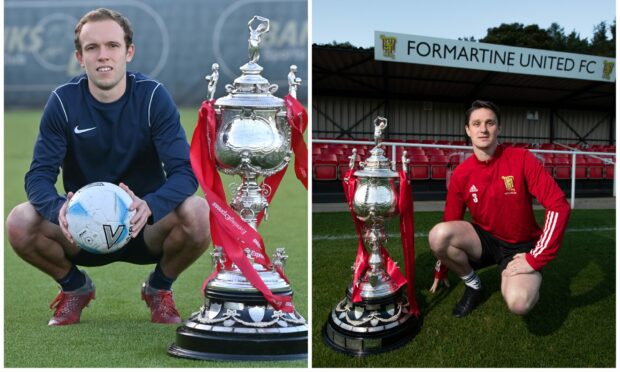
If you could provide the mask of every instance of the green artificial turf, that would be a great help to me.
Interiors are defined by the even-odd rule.
[[[500,275],[496,266],[481,270],[479,274],[487,290],[487,299],[469,316],[458,320],[451,315],[452,309],[463,293],[464,285],[453,273],[449,275],[453,287],[431,294],[428,290],[432,283],[435,259],[430,252],[426,234],[434,224],[441,221],[442,212],[415,212],[416,297],[423,315],[422,330],[414,339],[401,348],[386,353],[364,357],[351,357],[328,348],[323,342],[321,332],[329,313],[345,294],[345,290],[352,280],[351,267],[355,259],[357,244],[354,226],[349,213],[313,213],[312,263],[313,367],[515,367],[615,367],[616,336],[615,293],[615,209],[605,210],[576,210],[572,212],[564,242],[557,258],[544,268],[540,301],[530,314],[522,317],[511,314],[503,302],[500,290]],[[397,262],[403,262],[397,220],[388,222],[389,240],[386,247]],[[542,224],[543,211],[536,211],[538,221]]]

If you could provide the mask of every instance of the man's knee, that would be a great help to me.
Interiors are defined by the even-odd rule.
[[[209,209],[205,199],[195,196],[191,196],[184,201],[179,207],[178,214],[183,230],[190,239],[199,244],[206,242],[210,239],[209,218]]]
[[[508,307],[511,312],[517,315],[524,315],[530,312],[536,304],[538,300],[539,296],[538,292],[532,293],[524,289],[520,288],[513,288],[504,295],[504,299]]]
[[[429,233],[429,244],[432,251],[437,254],[445,254],[449,245],[451,237],[453,233],[449,223],[441,222],[433,227]]]
[[[6,221],[7,237],[10,244],[17,252],[27,250],[32,245],[31,243],[34,238],[34,226],[41,222],[41,216],[39,215],[31,204],[26,202],[18,205],[9,214]]]

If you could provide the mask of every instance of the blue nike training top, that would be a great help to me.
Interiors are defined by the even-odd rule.
[[[111,103],[103,103],[96,100],[89,91],[87,76],[82,75],[57,88],[51,93],[44,110],[30,168],[25,177],[25,187],[29,201],[44,218],[57,224],[59,211],[66,198],[57,194],[55,183],[62,167],[63,173],[63,184],[66,192],[74,192],[90,182],[105,181],[116,184],[123,182],[139,197],[146,201],[152,213],[149,223],[154,223],[169,213],[197,190],[197,181],[192,170],[189,158],[189,146],[183,129],[180,123],[180,116],[170,95],[162,84],[140,73],[127,72],[127,89],[120,99]]]

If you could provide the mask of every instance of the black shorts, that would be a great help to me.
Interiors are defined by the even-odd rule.
[[[144,227],[137,237],[131,239],[124,247],[117,251],[109,254],[95,254],[82,249],[74,256],[68,258],[72,263],[76,265],[91,267],[94,266],[101,266],[109,264],[113,262],[125,262],[142,265],[157,263],[161,260],[161,255],[156,255],[149,250],[144,240]]]
[[[474,270],[478,270],[496,264],[500,266],[500,272],[504,270],[508,264],[517,253],[524,253],[529,252],[536,246],[536,241],[515,244],[509,243],[497,238],[490,233],[486,231],[476,224],[472,223],[473,227],[481,241],[482,253],[479,262],[475,262],[470,259],[469,262]]]

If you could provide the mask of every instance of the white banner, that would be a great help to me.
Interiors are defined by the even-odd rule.
[[[513,47],[493,44],[445,39],[414,35],[408,35],[375,30],[375,59],[380,60],[482,70],[588,80],[611,82],[615,82],[615,59],[611,58],[517,47]]]

